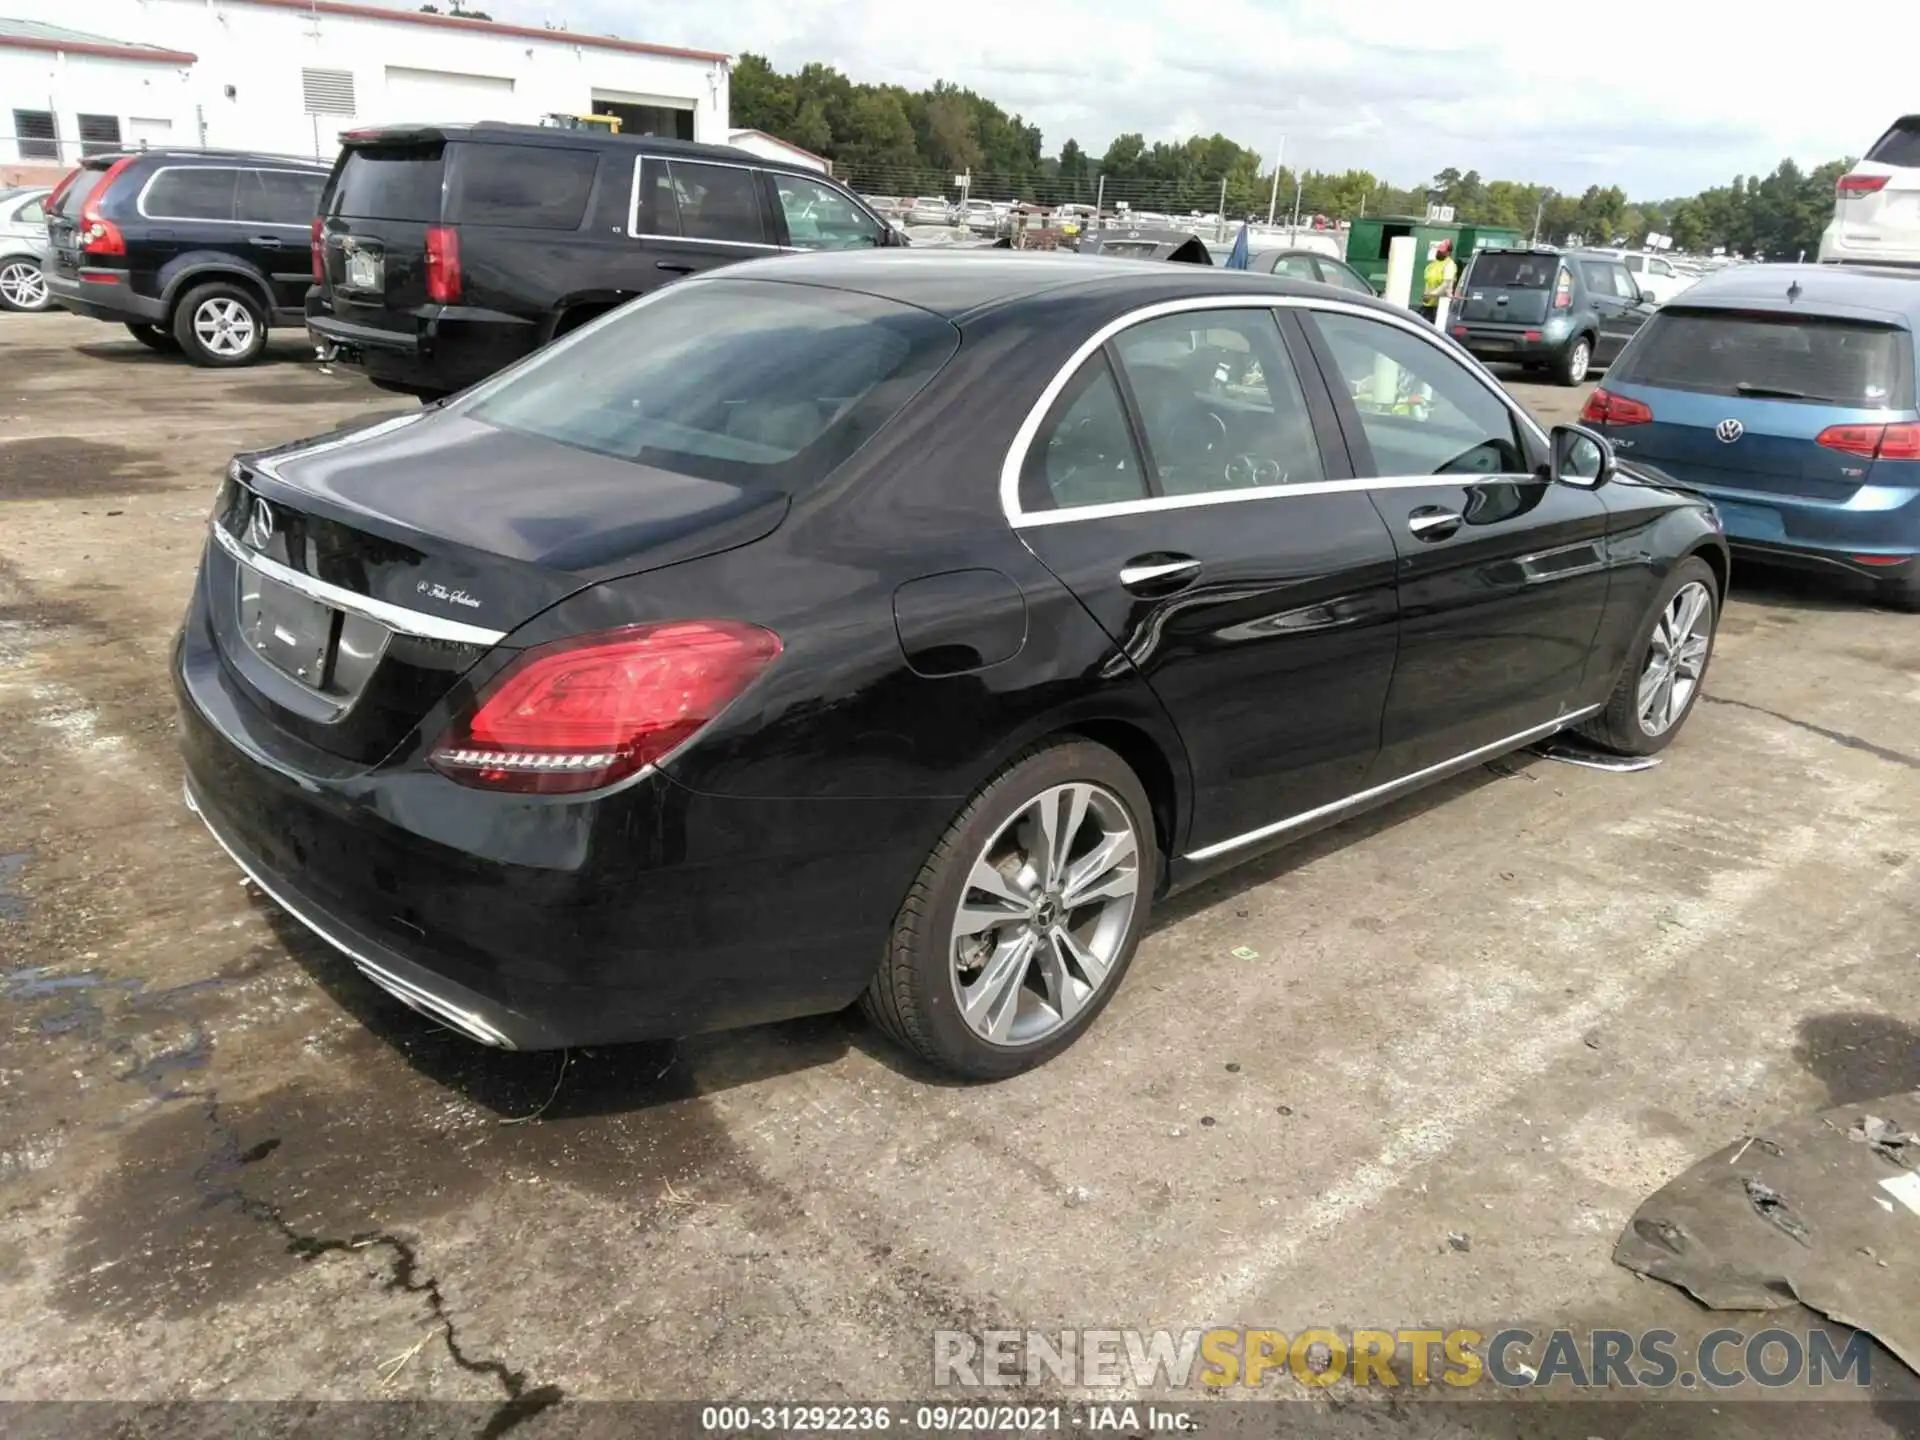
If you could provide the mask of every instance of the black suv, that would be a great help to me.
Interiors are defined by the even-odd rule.
[[[312,279],[306,249],[328,167],[322,162],[242,152],[163,149],[89,157],[59,185],[47,203],[50,251],[44,277],[53,302],[82,316],[125,325],[137,339],[156,351],[182,351],[198,365],[224,367],[252,364],[264,350],[269,326],[301,324],[303,299]]]
[[[1548,368],[1563,385],[1580,385],[1591,368],[1609,366],[1656,308],[1651,292],[1644,291],[1617,256],[1536,246],[1530,249],[1484,249],[1472,257],[1449,328],[1451,335],[1481,360],[1517,362],[1531,368]]]
[[[781,250],[861,248],[905,244],[905,238],[847,189],[823,175],[726,147],[569,129],[480,124],[356,130],[346,133],[313,230],[314,287],[307,299],[307,323],[322,356],[361,366],[376,386],[432,399],[466,387],[591,318],[687,274]]]

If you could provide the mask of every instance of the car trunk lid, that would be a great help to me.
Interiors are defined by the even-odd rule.
[[[338,318],[377,328],[413,332],[416,308],[428,303],[427,232],[441,223],[448,143],[436,132],[426,131],[351,132],[323,197],[319,222],[320,283]]]
[[[253,698],[303,741],[338,756],[370,764],[391,753],[466,671],[518,625],[586,585],[746,544],[776,529],[789,503],[779,489],[722,483],[583,452],[454,414],[419,412],[341,435],[237,459],[216,509],[209,573],[216,639]],[[539,476],[537,503],[529,504],[529,476]]]
[[[1834,425],[1885,425],[1912,418],[1911,334],[1895,325],[1802,312],[1763,312],[1670,305],[1653,318],[1605,382],[1607,391],[1642,403],[1652,411],[1652,420],[1606,429],[1630,447],[1631,458],[1658,466],[1687,484],[1823,503],[1844,503],[1869,481],[1874,459],[1819,440]]]
[[[1546,319],[1558,293],[1570,293],[1570,281],[1557,254],[1522,251],[1483,251],[1475,256],[1467,274],[1462,301],[1457,316],[1461,321],[1536,326]]]

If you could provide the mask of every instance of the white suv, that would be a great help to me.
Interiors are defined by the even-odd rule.
[[[1853,170],[1837,182],[1834,218],[1822,234],[1818,257],[1821,262],[1893,264],[1920,268],[1920,115],[1909,115],[1895,122]]]

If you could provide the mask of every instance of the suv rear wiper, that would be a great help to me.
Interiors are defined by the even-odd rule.
[[[1794,389],[1741,382],[1734,387],[1739,394],[1748,396],[1793,399],[1812,399],[1806,392]]]

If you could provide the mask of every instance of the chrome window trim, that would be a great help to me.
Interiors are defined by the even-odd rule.
[[[1136,325],[1171,315],[1222,309],[1296,309],[1347,314],[1397,327],[1425,341],[1450,362],[1467,369],[1543,448],[1547,435],[1478,360],[1450,344],[1427,321],[1357,303],[1322,298],[1258,294],[1189,296],[1143,306],[1104,324],[1078,347],[1044,389],[1018,429],[1002,466],[999,491],[1004,515],[1014,529],[1206,505],[1356,491],[1476,483],[1523,476],[1437,474],[1406,477],[1373,477],[1152,497],[1103,505],[1027,512],[1019,504],[1019,482],[1030,448],[1051,407],[1081,366],[1114,336]]]
[[[649,158],[657,164],[667,164],[671,175],[672,157],[643,155],[635,156],[629,199],[627,233],[630,238],[733,249],[741,249],[781,253],[784,247],[766,242],[731,241],[667,234],[637,231],[639,198],[643,166]],[[685,163],[743,170],[758,174],[764,167],[733,162],[689,158]]]
[[[185,224],[218,224],[260,229],[286,230],[307,233],[311,228],[311,223],[276,222],[179,216],[153,213],[146,209],[148,193],[162,176],[174,170],[229,170],[236,174],[236,204],[238,176],[249,171],[290,174],[319,180],[324,191],[328,172],[281,166],[234,165],[164,165],[156,168],[143,185],[136,198],[135,209],[144,219]]]
[[[215,542],[236,562],[324,604],[378,623],[400,634],[455,643],[488,646],[496,645],[507,633],[422,613],[359,594],[303,574],[246,548],[215,521],[210,527]]]
[[[1599,711],[1603,706],[1595,704],[1565,713],[1550,721],[1344,798],[1187,853],[1185,861],[1202,862],[1370,802],[1476,762],[1506,752],[1559,731]]]

